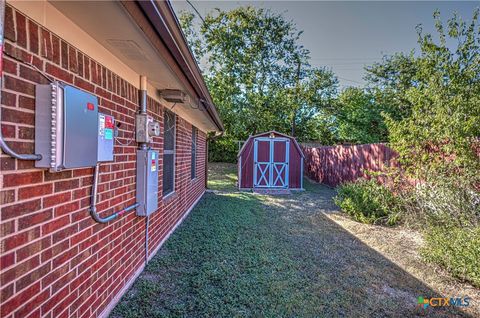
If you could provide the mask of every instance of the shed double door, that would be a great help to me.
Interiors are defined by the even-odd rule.
[[[290,140],[286,138],[256,138],[254,141],[254,164],[253,179],[255,188],[288,188],[289,186],[288,180],[289,162],[289,152]]]

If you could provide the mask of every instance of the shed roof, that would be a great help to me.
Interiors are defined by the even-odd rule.
[[[265,132],[254,135],[250,135],[243,145],[241,149],[239,151],[237,155],[237,158],[242,154],[245,149],[248,142],[252,139],[265,135],[269,135],[272,133],[291,139],[302,157],[303,158],[305,157],[301,148],[295,138],[286,134],[281,133],[274,130],[273,130]]]

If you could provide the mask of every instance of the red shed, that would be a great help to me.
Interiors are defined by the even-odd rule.
[[[238,154],[238,184],[240,190],[261,189],[303,189],[303,164],[304,156],[302,151],[295,138],[275,131],[270,131],[249,137],[240,150]]]

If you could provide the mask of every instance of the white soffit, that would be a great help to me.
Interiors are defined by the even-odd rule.
[[[132,20],[120,3],[113,1],[49,1],[47,5],[51,5],[112,54],[123,64],[138,74],[146,75],[150,84],[149,95],[160,101],[155,89],[181,89],[187,91],[170,67],[150,43],[141,30]],[[203,131],[209,131],[217,129],[207,113],[198,109],[194,109],[187,104],[178,104],[172,110]],[[83,46],[78,46],[79,50],[83,50]],[[190,96],[190,100],[196,100]],[[117,74],[123,77],[122,73]],[[96,55],[91,55],[93,59]],[[138,87],[138,83],[133,84]]]

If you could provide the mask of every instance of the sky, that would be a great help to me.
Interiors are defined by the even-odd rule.
[[[364,66],[380,60],[383,55],[388,55],[397,52],[409,52],[417,47],[417,34],[415,30],[416,25],[422,24],[425,31],[434,32],[434,24],[432,16],[435,9],[439,9],[444,22],[456,12],[465,20],[469,21],[475,8],[480,6],[480,1],[423,1],[270,1],[192,1],[191,2],[203,17],[216,8],[223,10],[230,10],[237,7],[250,5],[261,8],[267,8],[282,14],[297,25],[298,30],[304,30],[300,43],[310,50],[311,62],[313,66],[325,66],[332,69],[339,79],[340,87],[357,86],[364,86]],[[172,0],[172,4],[178,15],[181,10],[186,10],[194,13],[193,9],[186,1],[178,0]]]

